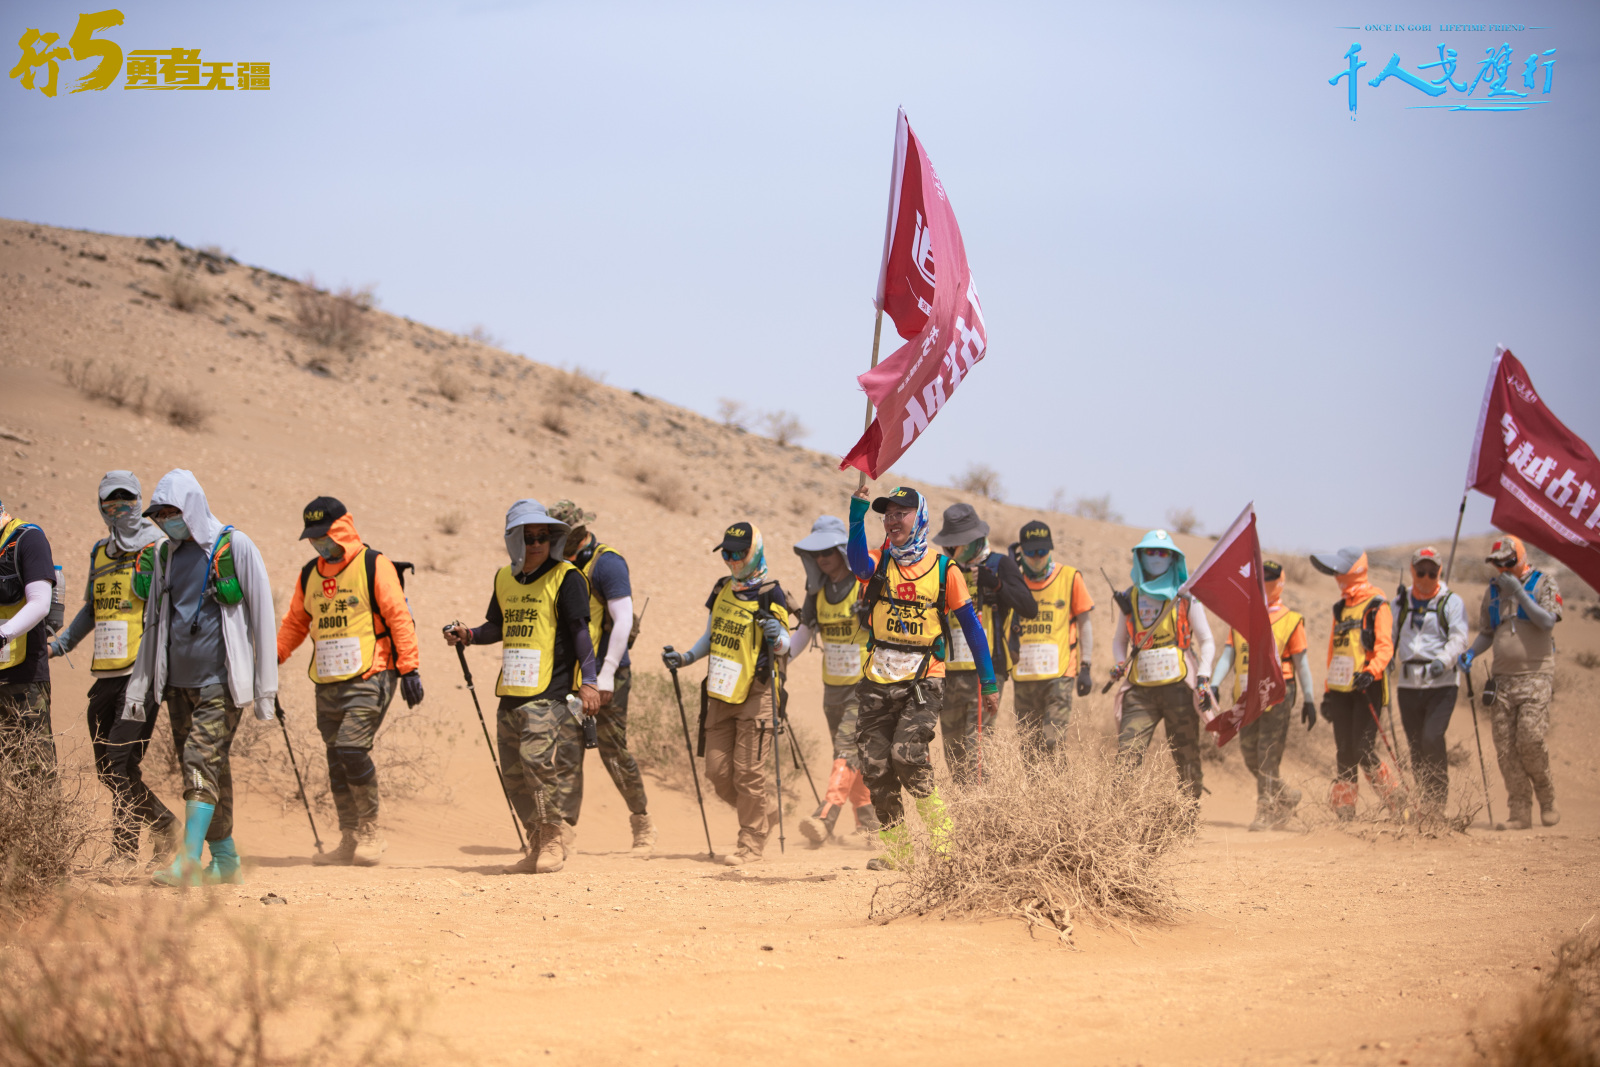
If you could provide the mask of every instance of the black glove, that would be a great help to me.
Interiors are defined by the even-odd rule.
[[[1088,696],[1092,688],[1090,666],[1086,664],[1081,666],[1077,676],[1077,696],[1084,697]]]
[[[402,696],[408,708],[414,708],[424,700],[424,691],[419,672],[415,670],[402,676],[400,682]]]
[[[1325,699],[1320,706],[1320,710],[1322,718],[1331,724],[1334,722],[1330,706]]]
[[[1355,677],[1353,682],[1355,690],[1359,692],[1365,692],[1376,680],[1374,676],[1366,671],[1360,671]]]
[[[1315,703],[1308,699],[1303,703],[1301,717],[1308,731],[1315,727],[1317,719],[1317,709]]]
[[[1200,709],[1205,712],[1210,712],[1213,707],[1213,692],[1209,677],[1197,676],[1196,680],[1200,699]]]
[[[692,650],[676,651],[669,647],[663,650],[662,657],[663,662],[671,671],[687,666],[695,661],[695,656]]]
[[[987,593],[996,592],[1000,589],[1000,579],[997,572],[987,567],[979,567],[977,573],[977,587],[979,591]]]

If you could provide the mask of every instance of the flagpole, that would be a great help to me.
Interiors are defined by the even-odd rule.
[[[871,367],[875,369],[878,364],[883,313],[880,306],[876,313],[871,356]],[[873,404],[869,394],[866,404],[866,411],[864,423],[864,433],[869,430],[873,417]],[[862,469],[859,474],[858,490],[865,487],[867,478],[866,470]]]
[[[1444,581],[1448,584],[1451,573],[1459,539],[1468,493],[1464,493],[1459,510],[1450,552],[1444,572]]]

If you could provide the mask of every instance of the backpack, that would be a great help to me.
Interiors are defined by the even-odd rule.
[[[880,556],[877,567],[858,601],[858,606],[864,626],[868,629],[868,651],[879,643],[869,621],[878,601],[886,600],[892,603],[910,603],[898,600],[887,592],[887,569],[891,554],[886,548]],[[936,556],[938,575],[938,589],[934,603],[942,634],[927,649],[917,675],[918,681],[922,678],[932,658],[944,659],[951,640],[945,603],[947,599],[947,574],[950,558],[942,553]],[[887,642],[882,642],[887,647],[894,647]]]
[[[374,643],[389,638],[391,667],[396,667],[398,658],[392,639],[392,629],[378,605],[376,597],[376,562],[382,553],[363,542],[366,578],[368,589],[371,596],[375,623],[381,622],[384,628],[380,634],[374,625]],[[414,563],[391,560],[403,594],[405,590],[407,570],[415,571]],[[307,580],[321,557],[316,556],[304,565],[299,575],[299,588],[304,589]],[[408,596],[406,602],[407,613],[410,614]]]
[[[232,552],[232,532],[234,528],[230,525],[225,527],[214,545],[208,561],[207,570],[213,596],[218,603],[230,605],[240,603],[243,597]],[[158,549],[158,545],[153,543],[140,551],[136,560],[132,582],[133,593],[142,600],[148,601]],[[160,564],[165,571],[171,552],[171,541],[163,538],[159,543]]]
[[[775,579],[761,584],[757,589],[757,599],[758,613],[772,614],[772,606],[776,601],[778,583]],[[722,576],[714,585],[712,594],[713,600],[720,594],[725,586],[732,580],[732,576]],[[753,676],[755,681],[766,683],[771,677],[771,658],[769,655],[767,671],[764,673],[758,669]],[[784,605],[785,611],[794,612],[793,607],[788,603],[786,593]],[[635,634],[637,626],[637,621],[635,621]]]
[[[1382,596],[1374,596],[1367,608],[1363,613],[1360,623],[1362,645],[1369,654],[1376,650],[1376,613],[1386,605]],[[1336,633],[1340,628],[1348,629],[1350,625],[1343,623],[1342,619],[1345,603],[1342,599],[1334,603],[1332,610]]]
[[[1441,595],[1434,598],[1431,606],[1418,612],[1423,615],[1436,614],[1442,635],[1448,641],[1450,630],[1448,617],[1444,609],[1450,598],[1454,595],[1453,591],[1448,589]],[[1396,623],[1396,631],[1402,628],[1412,611],[1412,601],[1404,585],[1397,590],[1396,601],[1399,611]]]
[[[25,586],[21,578],[18,557],[20,537],[26,530],[40,530],[36,524],[23,523],[18,525],[0,547],[0,603],[9,604],[21,602],[25,597]]]

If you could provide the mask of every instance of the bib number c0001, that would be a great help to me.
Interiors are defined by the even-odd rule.
[[[128,652],[128,622],[120,620],[101,620],[95,622],[93,660],[115,660],[126,659]]]
[[[502,685],[508,688],[534,688],[538,686],[541,670],[543,649],[527,649],[505,648],[502,654],[502,670],[501,679]]]
[[[1328,686],[1336,686],[1349,687],[1353,684],[1354,672],[1354,660],[1352,656],[1344,655],[1335,655],[1332,659],[1328,669],[1327,682]]]
[[[321,639],[315,643],[315,663],[317,675],[325,678],[345,676],[361,672],[362,661],[360,639],[352,637]]]
[[[860,645],[852,643],[841,644],[824,642],[825,673],[831,676],[838,677],[854,675],[860,672],[861,664]]]
[[[1155,649],[1145,649],[1138,653],[1138,673],[1139,681],[1147,684],[1168,682],[1178,679],[1182,674],[1183,663],[1181,650],[1174,647]]]
[[[708,657],[707,690],[712,695],[731,700],[736,692],[742,671],[741,663],[714,654]]]
[[[1058,645],[1053,642],[1021,643],[1016,671],[1017,675],[1054,677],[1060,675],[1060,650]],[[1141,678],[1144,667],[1141,660]]]

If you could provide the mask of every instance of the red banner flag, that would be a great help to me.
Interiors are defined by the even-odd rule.
[[[1467,486],[1495,499],[1491,520],[1496,528],[1519,536],[1563,562],[1595,589],[1600,590],[1600,464],[1591,448],[1552,413],[1534,389],[1523,365],[1503,346],[1494,357],[1469,462]]]
[[[1233,738],[1241,728],[1256,720],[1267,709],[1285,699],[1286,689],[1270,616],[1262,572],[1262,559],[1252,502],[1241,513],[1183,587],[1242,637],[1251,648],[1242,701],[1226,709],[1214,709],[1204,722],[1205,728],[1215,733],[1219,748]]]
[[[907,344],[857,379],[876,407],[876,418],[840,464],[841,469],[856,467],[874,479],[891,466],[929,425],[986,350],[986,330],[960,232],[947,194],[903,110],[899,111],[886,233],[875,305],[891,318]]]

